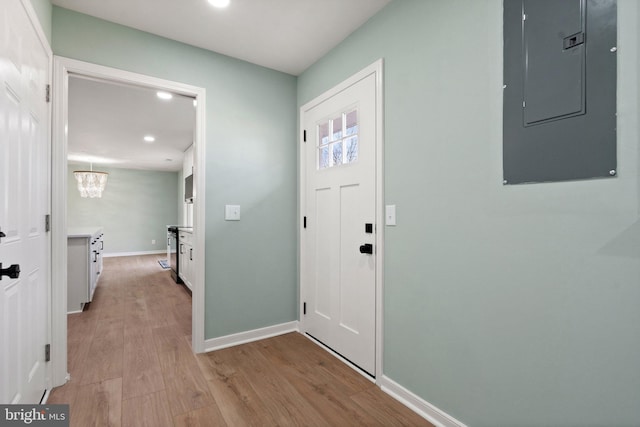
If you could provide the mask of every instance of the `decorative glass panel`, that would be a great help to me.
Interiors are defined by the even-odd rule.
[[[350,137],[345,140],[346,150],[346,154],[345,163],[352,163],[356,161],[358,157],[358,136],[357,135]]]
[[[334,143],[331,145],[332,149],[332,166],[334,166],[339,165],[343,163],[343,152],[342,141],[341,141]]]
[[[329,141],[329,124],[330,123],[326,122],[319,125],[319,137],[320,145],[326,145]]]
[[[318,168],[320,169],[324,169],[329,167],[330,165],[329,148],[328,146],[324,146],[319,148],[319,164]]]
[[[334,118],[318,124],[317,131],[318,138],[317,143],[317,149],[318,169],[324,169],[332,167],[356,162],[358,158],[359,144],[358,110],[352,110],[350,111],[341,113],[339,117]]]
[[[334,141],[339,139],[342,138],[342,127],[343,119],[342,114],[341,116],[332,120],[332,140]]]
[[[346,114],[346,135],[348,136],[352,135],[357,134],[358,130],[357,111],[358,110],[355,110],[351,112]]]

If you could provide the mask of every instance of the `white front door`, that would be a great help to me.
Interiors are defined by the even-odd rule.
[[[376,179],[376,74],[368,74],[342,90],[302,113],[302,124],[306,134],[302,169],[304,186],[303,214],[306,222],[302,240],[301,284],[303,304],[302,325],[304,331],[368,373],[375,376],[376,336]]]
[[[45,381],[46,370],[45,347],[48,330],[49,306],[49,241],[45,226],[45,217],[48,212],[49,198],[49,115],[45,95],[49,74],[49,55],[47,49],[42,45],[21,0],[1,0],[0,5],[0,230],[0,260],[3,270],[17,264],[20,269],[19,277],[2,276],[0,282],[0,403],[39,403],[46,388]]]

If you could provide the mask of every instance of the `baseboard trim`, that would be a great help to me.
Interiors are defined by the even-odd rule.
[[[148,255],[161,254],[165,254],[167,253],[166,249],[163,250],[146,251],[128,252],[119,252],[105,253],[104,252],[103,257],[107,258],[108,257],[120,257],[135,256]]]
[[[437,427],[467,427],[466,425],[407,389],[384,375],[380,379],[379,384],[382,390],[433,424]]]
[[[243,344],[292,332],[299,332],[298,321],[293,321],[285,323],[257,329],[215,338],[205,340],[205,352],[209,352]]]

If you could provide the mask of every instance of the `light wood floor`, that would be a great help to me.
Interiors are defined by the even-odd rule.
[[[300,334],[294,333],[201,355],[193,355],[190,345],[191,323],[191,296],[185,288],[171,281],[168,270],[164,270],[156,263],[161,256],[105,258],[105,269],[90,307],[82,313],[68,315],[68,363],[71,381],[52,391],[48,403],[70,403],[71,426],[85,427],[90,426],[297,426],[430,426],[432,425],[379,390],[376,386]]]

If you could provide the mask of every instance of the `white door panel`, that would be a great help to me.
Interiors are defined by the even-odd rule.
[[[307,226],[303,251],[305,259],[302,275],[302,286],[307,309],[303,324],[305,331],[369,373],[375,376],[376,300],[375,255],[360,253],[360,246],[366,243],[375,244],[375,233],[365,233],[365,223],[376,225],[376,76],[371,74],[304,113],[304,124],[307,134],[304,163]]]
[[[2,310],[0,333],[0,403],[38,403],[44,393],[46,372],[45,347],[47,338],[49,307],[49,242],[45,228],[45,216],[48,212],[49,200],[49,117],[45,94],[49,71],[49,53],[42,44],[21,0],[3,0],[0,4],[0,144],[0,230],[7,236],[0,239],[0,259],[3,269],[17,263],[21,270],[18,278],[0,277],[0,306]]]

